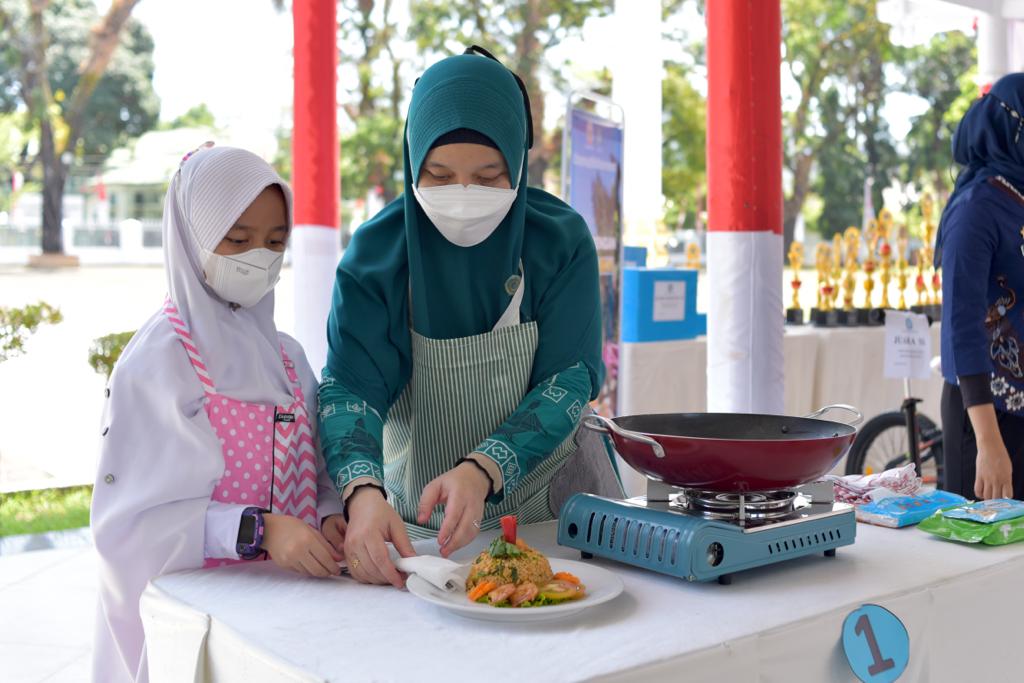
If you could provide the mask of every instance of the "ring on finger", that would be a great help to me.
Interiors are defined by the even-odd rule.
[[[478,530],[482,529],[481,528],[481,520],[477,519],[472,522],[473,526]]]
[[[353,556],[349,562],[349,566],[353,569],[358,569],[360,562],[358,556]]]

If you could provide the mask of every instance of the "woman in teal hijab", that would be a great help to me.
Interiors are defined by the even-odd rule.
[[[320,438],[330,472],[344,500],[348,524],[345,549],[351,573],[362,582],[403,584],[387,554],[388,540],[405,556],[413,553],[408,537],[437,537],[443,557],[471,541],[481,529],[496,528],[503,514],[517,514],[523,524],[551,519],[561,498],[579,489],[613,496],[621,491],[601,441],[584,439],[578,421],[603,382],[598,266],[594,242],[582,217],[557,198],[525,184],[533,129],[523,82],[486,52],[476,47],[428,68],[413,90],[404,143],[405,193],[357,230],[338,268],[328,332],[329,352],[320,393]]]

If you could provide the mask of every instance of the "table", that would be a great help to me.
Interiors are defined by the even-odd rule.
[[[838,549],[837,558],[813,556],[737,574],[733,585],[694,584],[613,563],[598,561],[624,578],[625,593],[613,601],[566,620],[536,625],[504,625],[464,619],[389,587],[362,586],[347,578],[319,580],[288,574],[267,563],[171,574],[152,581],[141,601],[152,681],[443,681],[447,683],[493,680],[544,681],[856,681],[844,660],[839,639],[844,616],[865,603],[881,604],[902,619],[910,635],[910,664],[902,680],[941,682],[1019,680],[1024,658],[1016,630],[1024,605],[1020,582],[1024,566],[1024,545],[976,548],[943,541],[914,529],[892,530],[859,524],[856,544]],[[554,546],[555,525],[549,523],[521,528],[524,538],[554,557],[578,558],[574,551]],[[431,549],[432,540],[417,543],[420,552]]]
[[[903,381],[883,377],[884,327],[827,328],[787,327],[784,339],[784,411],[790,415],[805,415],[825,405],[841,403],[855,405],[868,419],[880,413],[899,409],[904,396]],[[702,412],[706,410],[706,359],[707,337],[688,340],[623,344],[620,351],[618,409],[620,415],[672,412]],[[943,379],[934,376],[926,380],[915,380],[912,384],[913,395],[923,399],[918,411],[940,424],[939,408]],[[643,493],[643,480],[622,464],[627,492],[636,495]],[[933,355],[939,353],[939,324],[931,327]],[[835,419],[845,422],[847,416],[837,412]],[[835,471],[841,471],[844,463],[840,462]]]

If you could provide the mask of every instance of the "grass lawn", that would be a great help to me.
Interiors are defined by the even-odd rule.
[[[79,486],[75,487],[18,492],[0,495],[0,536],[27,534],[85,527],[89,525],[89,517],[92,486]]]

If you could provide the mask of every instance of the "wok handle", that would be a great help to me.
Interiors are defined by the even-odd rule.
[[[582,425],[590,430],[606,434],[610,431],[622,438],[645,444],[651,448],[657,458],[662,459],[666,456],[662,445],[652,438],[642,434],[623,428],[612,420],[598,414],[592,413],[582,418]]]
[[[816,418],[832,410],[843,410],[851,413],[855,415],[855,420],[847,424],[851,426],[856,426],[863,422],[864,418],[862,413],[854,407],[846,404],[832,404],[823,407],[803,417],[808,418]]]

